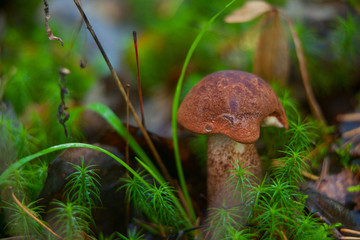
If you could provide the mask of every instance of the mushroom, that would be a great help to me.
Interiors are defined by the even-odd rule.
[[[260,126],[271,126],[288,129],[288,122],[283,108],[275,92],[264,80],[253,74],[240,71],[227,70],[213,73],[205,77],[192,88],[183,101],[180,106],[177,115],[178,122],[185,128],[195,133],[208,135],[207,160],[207,183],[208,201],[210,203],[215,201],[216,196],[222,197],[225,193],[225,184],[230,174],[229,170],[233,169],[236,162],[240,162],[243,168],[251,166],[248,170],[255,175],[258,179],[262,179],[262,173],[261,160],[255,147],[255,143],[258,139],[260,134]]]

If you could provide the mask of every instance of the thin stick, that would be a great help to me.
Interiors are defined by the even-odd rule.
[[[126,164],[130,165],[129,164],[129,102],[127,102],[126,113],[126,143],[125,154],[125,158]],[[127,89],[127,96],[129,100],[130,90],[130,85],[128,84],[126,85]],[[128,174],[128,171],[125,173]]]
[[[72,39],[69,46],[67,53],[65,57],[65,60],[67,60],[71,54],[72,52],[72,50],[78,37],[84,22],[83,19],[81,19],[77,28],[75,31],[74,37]]]
[[[57,234],[51,229],[47,226],[32,213],[32,211],[22,204],[16,197],[12,189],[12,187],[10,187],[8,188],[10,192],[13,199],[18,206],[29,216],[38,223],[52,234],[57,237],[61,239],[63,239],[62,237]]]
[[[360,127],[357,127],[353,129],[345,132],[342,134],[342,137],[346,139],[349,138],[350,138],[360,133]]]
[[[353,144],[358,139],[360,135],[356,135],[356,134],[352,136],[342,145],[343,150],[344,149],[346,148],[348,144]],[[358,148],[359,144],[354,148],[356,149],[351,150],[351,151],[359,149]],[[344,137],[343,135],[342,137]]]
[[[125,160],[127,165],[129,165],[129,105],[128,103],[130,102],[127,102],[126,113],[126,141],[125,156]],[[130,201],[129,196],[126,196],[126,204],[125,221],[126,225],[124,226],[128,226],[130,221]],[[127,89],[127,96],[129,100],[130,90],[130,85],[128,84],[126,85]],[[127,170],[126,170],[126,177],[127,179],[129,175],[129,171]]]
[[[104,50],[88,19],[78,1],[79,0],[73,0],[78,9],[87,26],[87,28],[92,36],[98,47],[110,71],[118,86],[120,91],[126,102],[128,102],[129,108],[134,117],[135,120],[146,141],[149,146],[160,169],[164,175],[166,179],[170,182],[170,184],[174,186],[173,181],[165,166],[162,161],[160,156],[157,151],[148,134],[140,120],[132,104],[128,98],[126,92],[115,71]]]
[[[206,233],[206,234],[204,238],[204,240],[206,240],[208,237],[210,233],[209,229]],[[213,221],[211,221],[209,225],[209,228],[210,230],[213,224]]]
[[[141,117],[141,121],[144,127],[145,127],[144,113],[143,109],[143,105],[142,92],[141,83],[139,67],[138,51],[137,42],[137,35],[136,31],[133,31],[134,48],[135,50],[136,59],[137,69],[138,85],[139,99],[140,103]]]
[[[336,119],[339,121],[344,121],[348,122],[349,120],[349,122],[356,121],[360,121],[360,113],[358,112],[354,112],[356,113],[351,113],[341,114],[337,115]]]
[[[182,191],[179,191],[178,194],[179,198],[181,201],[182,202],[186,202],[186,200],[184,195]],[[189,209],[189,205],[187,204],[185,204],[184,207],[189,217],[190,215],[191,217],[191,210]],[[177,184],[176,186],[179,188],[179,187]]]
[[[43,0],[44,5],[45,19],[45,26],[47,35],[50,41],[51,40],[55,40],[60,42],[61,46],[64,46],[63,41],[62,39],[53,35],[52,31],[49,25],[49,21],[51,16],[50,15],[49,6],[46,0]]]
[[[306,171],[302,170],[302,172],[303,176],[304,176],[309,179],[315,181],[319,180],[320,178],[320,177]]]
[[[284,240],[288,240],[288,239],[285,234],[284,231],[280,231],[281,235],[281,238]]]
[[[332,142],[333,141],[329,138],[324,141],[324,142],[319,145],[309,153],[306,157],[306,159],[308,159],[313,158],[315,155],[319,154],[320,150],[321,150],[325,148],[329,147],[329,146]]]
[[[319,190],[319,188],[328,175],[329,167],[329,156],[325,156],[324,160],[323,161],[321,170],[320,177],[316,184],[316,189]]]
[[[316,100],[312,90],[307,70],[306,65],[304,54],[301,43],[293,25],[292,21],[290,19],[283,11],[279,10],[280,13],[282,14],[286,21],[289,26],[290,30],[294,43],[300,68],[300,72],[302,77],[303,83],[305,90],[306,95],[311,109],[313,113],[317,120],[326,124],[325,119],[322,112],[320,107]]]
[[[198,239],[199,231],[200,230],[196,229],[194,234],[194,238],[195,240]],[[198,217],[195,224],[195,228],[197,226],[199,226],[200,222],[200,217]]]
[[[356,237],[346,236],[342,236],[344,237],[340,237],[339,239],[344,240],[360,240],[360,237]]]
[[[360,231],[358,231],[350,229],[345,228],[341,228],[340,231],[342,233],[346,233],[351,234],[360,235]]]

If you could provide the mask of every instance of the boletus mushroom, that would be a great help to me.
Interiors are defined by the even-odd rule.
[[[240,71],[227,70],[213,73],[205,77],[192,88],[183,101],[180,106],[177,115],[178,122],[185,128],[195,133],[208,135],[207,160],[207,183],[208,199],[209,203],[214,202],[217,195],[223,195],[225,190],[225,184],[230,174],[230,170],[234,168],[234,163],[240,162],[243,168],[250,166],[249,171],[253,173],[258,179],[262,179],[262,168],[261,160],[255,147],[255,143],[258,139],[260,134],[260,126],[271,126],[288,129],[288,122],[283,108],[274,90],[261,78],[253,74]]]

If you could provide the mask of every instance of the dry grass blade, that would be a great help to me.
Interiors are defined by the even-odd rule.
[[[344,237],[340,237],[339,239],[344,240],[360,240],[360,237],[356,237],[346,236],[342,236]]]
[[[287,238],[285,233],[283,232],[285,231],[280,231],[281,235],[281,239],[286,240],[288,240],[288,238]]]
[[[129,105],[127,101],[126,108],[126,141],[125,154],[125,158],[126,164],[130,165],[129,156]],[[126,201],[125,220],[125,226],[128,226],[130,221],[130,201],[129,197],[126,197]],[[130,97],[130,84],[128,84],[126,86],[128,100]],[[129,171],[127,170],[126,170],[126,177],[127,179],[129,175]]]
[[[13,199],[18,206],[29,216],[33,219],[48,231],[55,236],[60,239],[64,239],[62,237],[57,234],[53,231],[34,215],[34,213],[20,202],[16,197],[12,189],[12,187],[9,187],[9,190]]]
[[[143,126],[145,127],[145,122],[144,115],[143,104],[142,93],[141,80],[140,76],[139,63],[138,50],[137,39],[137,35],[136,31],[133,31],[134,48],[135,52],[136,60],[137,71],[138,83],[139,101],[140,102],[141,120]]]
[[[305,90],[306,96],[310,106],[312,112],[317,120],[325,124],[326,124],[325,119],[322,112],[320,107],[314,96],[310,82],[309,77],[306,66],[305,56],[302,47],[300,40],[296,32],[292,22],[288,16],[282,11],[278,10],[285,19],[290,29],[291,34],[293,39],[299,63],[301,76],[302,76],[303,83]]]
[[[238,23],[250,21],[269,11],[273,9],[271,5],[265,2],[261,1],[249,1],[251,2],[246,2],[242,7],[236,10],[226,17],[225,17],[224,21],[228,23]]]
[[[257,45],[255,54],[254,67],[254,73],[265,79],[270,82],[274,80],[280,82],[285,85],[288,76],[289,66],[289,52],[288,47],[287,36],[284,29],[282,21],[277,10],[273,10],[266,13],[261,22],[262,26],[262,30],[259,37]]]
[[[126,139],[125,156],[126,164],[130,165],[129,164],[129,105],[127,101],[126,108]],[[127,89],[127,96],[129,100],[130,94],[129,96],[130,90],[130,85],[128,84],[126,85]],[[128,171],[127,170],[126,175],[128,175]]]
[[[48,21],[49,23],[50,15],[49,8],[48,4],[46,0],[42,1],[44,2],[45,21],[45,26],[48,38],[50,39],[48,40],[55,40],[60,42],[63,47],[64,44],[62,39],[53,35],[52,30],[51,31]]]

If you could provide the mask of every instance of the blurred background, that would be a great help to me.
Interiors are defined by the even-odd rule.
[[[53,124],[56,119],[56,107],[59,103],[58,70],[61,66],[69,69],[72,74],[67,77],[66,87],[70,90],[67,99],[71,106],[80,105],[96,101],[109,105],[118,115],[124,114],[125,106],[103,59],[85,26],[80,27],[81,18],[72,0],[48,0],[51,18],[49,24],[55,36],[62,38],[64,42],[63,48],[57,41],[49,41],[46,36],[44,6],[42,1],[0,1],[0,47],[1,65],[0,70],[1,82],[0,86],[1,100],[11,105],[15,115],[27,124],[43,126],[50,125],[53,130],[47,131],[42,135],[56,134],[53,131],[62,131],[60,124]],[[118,1],[112,0],[100,1],[88,0],[81,3],[112,64],[125,84],[129,82],[134,105],[138,107],[138,100],[135,56],[131,31],[136,30],[138,35],[139,56],[146,124],[148,129],[162,136],[170,137],[170,116],[173,93],[187,52],[194,39],[204,25],[225,3],[217,1],[158,0]],[[312,86],[328,121],[334,124],[334,116],[340,112],[351,111],[357,104],[357,96],[359,73],[359,4],[355,1],[326,1],[274,0],[267,3],[285,11],[293,22],[304,48]],[[286,23],[282,19],[278,27],[284,30],[267,31],[272,18],[265,21],[263,16],[257,17],[250,21],[230,24],[223,21],[226,15],[243,5],[245,1],[239,0],[218,19],[210,28],[196,50],[187,72],[183,95],[198,81],[206,75],[217,70],[234,69],[254,72],[254,64],[261,64],[262,58],[257,57],[262,50],[257,46],[259,41],[265,44],[275,40],[285,42],[287,49],[279,51],[277,57],[270,60],[283,67],[279,79],[266,79],[270,76],[262,76],[268,81],[278,81],[281,87],[292,89],[294,96],[304,103],[305,99],[294,46]],[[69,124],[71,129],[76,117],[73,112]],[[80,63],[86,64],[85,68],[80,68]],[[72,132],[74,137],[81,133]],[[48,144],[52,143],[50,136]]]

